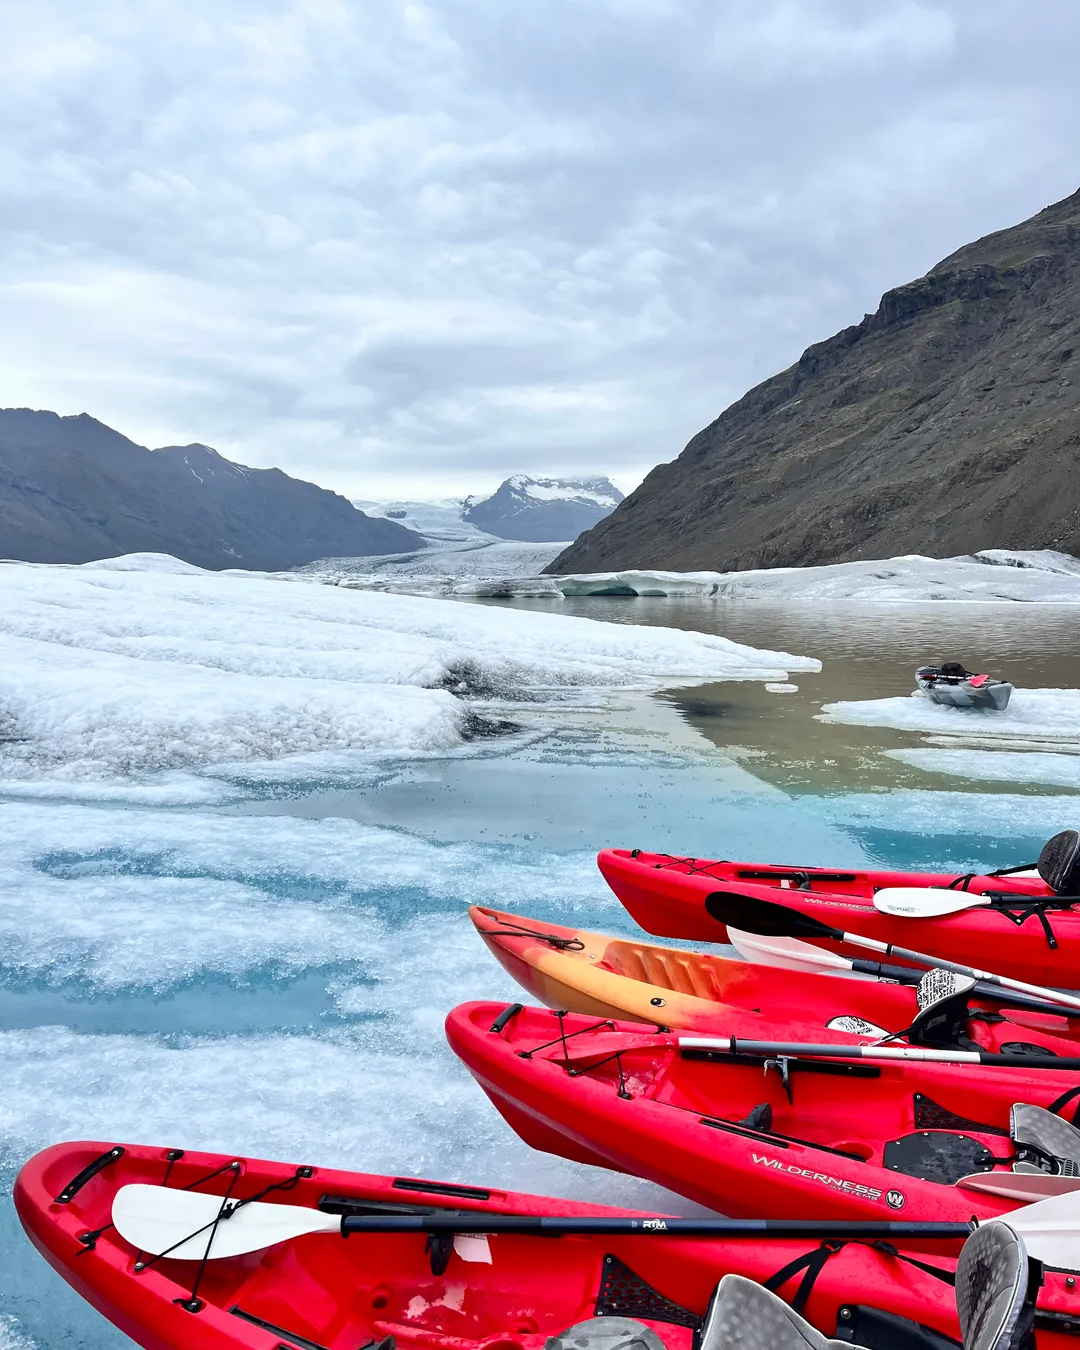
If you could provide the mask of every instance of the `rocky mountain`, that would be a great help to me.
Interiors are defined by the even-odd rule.
[[[617,510],[563,552],[547,570],[559,573],[639,567],[678,570],[724,570],[837,562],[919,553],[942,557],[990,548],[1055,549],[1080,555],[1080,191],[1024,222],[963,247],[918,279],[884,294],[875,313],[804,352],[796,364],[751,390],[690,441],[678,459],[657,467]]]
[[[532,542],[544,542],[571,539],[594,526],[623,500],[623,494],[606,477],[578,480],[541,478],[516,475],[505,480],[493,495],[485,499],[466,498],[462,511],[462,520],[501,538]]]
[[[229,461],[208,446],[196,444],[148,450],[86,414],[68,417],[27,409],[0,409],[0,557],[27,561],[77,563],[134,552],[164,552],[204,568],[284,569],[323,557],[380,554],[424,547],[419,535],[391,521],[370,519],[340,496],[274,469],[252,469]]]

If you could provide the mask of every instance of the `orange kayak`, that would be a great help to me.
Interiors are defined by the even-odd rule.
[[[909,983],[800,972],[539,921],[480,905],[468,911],[479,934],[504,969],[533,997],[550,1008],[704,1034],[730,1034],[737,1028],[739,1035],[820,1040],[822,1036],[842,1042],[854,1035],[903,1032],[920,1015],[915,986],[919,972],[897,968],[891,973]],[[1080,1054],[1080,1021],[1052,1013],[1004,1007],[994,999],[973,998],[949,1010],[951,1038],[938,1023],[938,1043],[955,1044],[957,1034],[986,1050],[1018,1054],[1037,1049],[1070,1056]]]

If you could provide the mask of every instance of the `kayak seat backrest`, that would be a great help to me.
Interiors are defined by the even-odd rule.
[[[589,1319],[575,1324],[562,1333],[548,1338],[543,1350],[665,1350],[664,1343],[658,1334],[639,1321],[627,1317],[607,1316]]]
[[[940,676],[950,679],[960,679],[967,678],[970,674],[962,664],[958,662],[944,662],[938,668],[938,672]]]
[[[1033,1149],[1038,1156],[1029,1161],[1021,1160],[1014,1164],[1013,1171],[1050,1171],[1058,1175],[1080,1176],[1080,1130],[1056,1114],[1039,1106],[1017,1103],[1010,1110],[1010,1135],[1016,1147]]]
[[[1057,895],[1070,895],[1080,893],[1080,832],[1070,829],[1059,832],[1042,847],[1036,866],[1040,877]]]
[[[1023,1240],[1003,1220],[993,1220],[979,1226],[963,1247],[956,1269],[956,1301],[964,1350],[1025,1350],[1028,1345],[1034,1346],[1034,1308],[1028,1297],[1032,1274]]]
[[[729,1274],[723,1277],[715,1291],[705,1316],[700,1335],[699,1350],[852,1350],[852,1343],[826,1337],[798,1314],[777,1295],[745,1277]]]

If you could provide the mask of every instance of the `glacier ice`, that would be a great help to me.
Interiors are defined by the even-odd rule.
[[[939,601],[1015,601],[1080,604],[1080,559],[1050,550],[1017,551],[985,550],[978,553],[940,560],[916,555],[888,559],[796,568],[777,568],[726,572],[674,572],[628,569],[624,571],[561,575],[551,579],[565,596],[612,595],[665,596],[699,596],[704,598],[902,602]]]
[[[1072,754],[1019,750],[1000,751],[969,748],[941,748],[894,749],[885,751],[886,755],[924,771],[974,780],[1039,784],[1080,789],[1080,754]]]
[[[955,708],[935,703],[924,697],[899,696],[881,699],[842,701],[823,705],[819,720],[859,725],[888,727],[978,740],[1003,742],[1027,739],[1080,743],[1080,689],[1016,689],[1005,711],[986,711]]]
[[[783,679],[788,671],[819,669],[813,659],[759,650],[716,636],[660,628],[638,629],[562,615],[498,610],[452,602],[281,581],[255,573],[228,575],[168,566],[173,560],[123,559],[131,568],[4,565],[0,595],[0,748],[14,777],[17,764],[80,778],[181,769],[224,761],[263,760],[311,752],[399,752],[452,747],[468,732],[467,708],[455,694],[528,694],[588,687],[651,689],[665,682],[712,678]]]

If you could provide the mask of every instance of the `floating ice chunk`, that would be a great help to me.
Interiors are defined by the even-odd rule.
[[[466,711],[453,693],[503,693],[579,687],[654,688],[666,682],[701,679],[781,679],[791,670],[821,668],[815,660],[755,649],[709,634],[601,623],[592,620],[310,585],[283,586],[266,576],[162,570],[155,555],[148,571],[7,565],[0,590],[0,730],[6,758],[87,777],[322,751],[403,751],[445,748],[461,741]]]
[[[37,1350],[37,1343],[24,1333],[17,1319],[12,1315],[0,1312],[0,1350]]]
[[[1080,755],[1021,751],[996,751],[972,749],[919,749],[888,749],[886,755],[922,770],[975,780],[1044,784],[1059,787],[1080,788]]]
[[[1033,844],[1037,853],[1041,843],[1059,830],[1077,827],[1079,810],[1076,797],[1070,794],[1034,795],[898,789],[882,793],[851,793],[832,797],[802,798],[803,810],[857,836],[888,836],[891,842],[890,865],[910,867],[932,864],[934,868],[966,870],[969,865],[984,865],[999,855],[1001,840],[1015,840],[1023,853]],[[1016,855],[997,865],[1018,865],[1028,859]],[[903,846],[902,836],[909,836],[917,844],[914,850]],[[852,863],[857,866],[881,865]],[[989,844],[996,852],[986,851]]]
[[[7,761],[77,779],[172,769],[224,760],[268,759],[297,752],[359,750],[375,752],[453,746],[461,740],[462,704],[446,691],[387,685],[352,686],[331,680],[246,676],[179,661],[147,660],[21,638],[0,636],[0,704],[19,739],[5,746]]]
[[[559,591],[565,596],[632,596],[647,597],[716,596],[721,576],[726,574],[712,573],[682,573],[631,569],[618,572],[553,576],[552,580]]]
[[[766,691],[774,693],[789,693],[798,691],[799,686],[791,683],[773,682],[767,682],[764,686]]]
[[[984,741],[1005,740],[1019,737],[1076,742],[1080,743],[1080,689],[1024,689],[1015,691],[1005,712],[955,708],[934,703],[928,699],[903,696],[875,700],[845,701],[824,705],[817,719],[829,722],[890,727],[898,729],[946,734]]]
[[[977,554],[937,560],[919,555],[800,568],[780,568],[725,572],[673,572],[638,570],[557,576],[552,579],[563,595],[688,596],[731,598],[850,600],[897,602],[942,601],[1015,601],[1080,604],[1080,560],[1051,550],[1018,551],[988,550]]]
[[[457,597],[480,598],[513,598],[517,597],[540,598],[560,598],[560,593],[551,577],[508,577],[454,584],[450,593]]]

